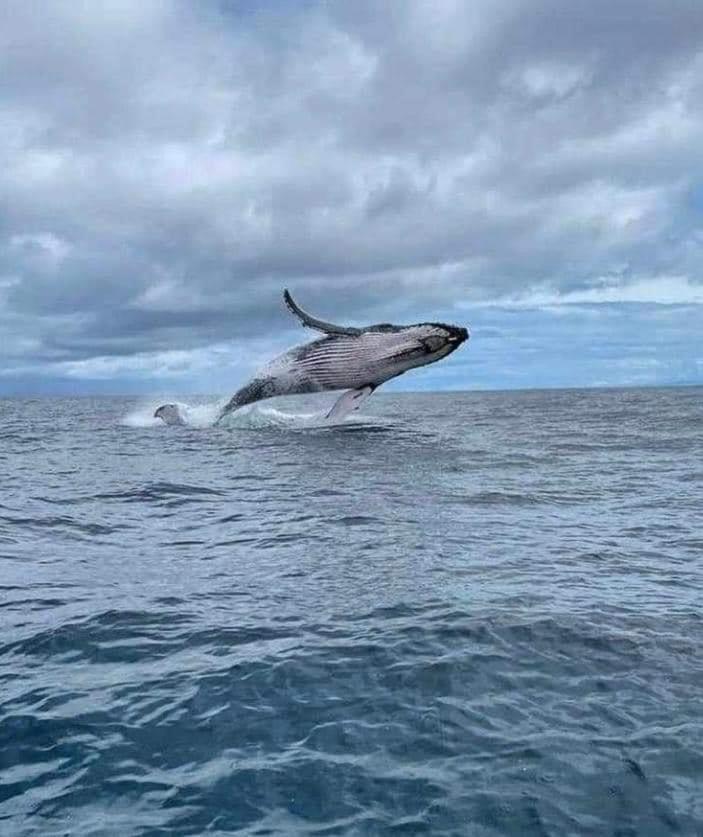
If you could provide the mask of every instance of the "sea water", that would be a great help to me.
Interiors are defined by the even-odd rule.
[[[331,427],[322,420],[329,403],[257,405],[213,428],[214,399],[190,404],[192,427],[167,427],[151,416],[156,402],[121,398],[0,400],[0,835],[14,835],[522,835],[703,835],[703,389],[375,395],[348,421]]]

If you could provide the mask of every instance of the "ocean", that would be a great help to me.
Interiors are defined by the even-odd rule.
[[[149,418],[154,405],[135,398],[0,399],[0,835],[19,835],[476,835],[609,835],[627,837],[703,835],[703,388],[375,395],[344,425],[330,428],[291,401],[247,409],[226,427],[167,427]]]

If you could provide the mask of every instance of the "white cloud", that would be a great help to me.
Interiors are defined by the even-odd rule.
[[[560,292],[551,288],[536,288],[524,293],[507,295],[482,304],[521,307],[540,307],[557,309],[561,306],[577,304],[630,303],[654,303],[668,305],[703,305],[703,285],[691,282],[686,276],[666,276],[644,277],[626,280],[618,276],[604,276],[595,281],[591,287],[574,291]],[[472,304],[464,304],[463,307],[470,308]]]

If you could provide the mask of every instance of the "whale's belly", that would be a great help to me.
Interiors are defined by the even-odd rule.
[[[378,385],[417,364],[408,362],[407,354],[416,344],[409,345],[407,339],[399,339],[398,335],[369,333],[358,336],[330,336],[290,350],[272,362],[262,373],[274,378],[281,393],[308,392],[324,390],[355,389],[369,384]]]

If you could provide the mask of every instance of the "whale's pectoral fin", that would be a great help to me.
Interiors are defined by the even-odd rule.
[[[346,392],[337,400],[332,408],[326,416],[327,419],[336,420],[340,420],[359,408],[364,401],[374,392],[375,387],[371,385],[367,385],[358,389],[350,390]]]
[[[355,336],[361,334],[362,330],[358,328],[338,325],[324,321],[314,317],[306,312],[296,303],[287,289],[284,289],[284,301],[291,312],[300,319],[303,325],[323,332],[328,334],[347,335]]]
[[[176,426],[185,426],[186,422],[177,404],[166,404],[161,406],[155,411],[154,416],[156,418],[161,418],[167,425]]]

